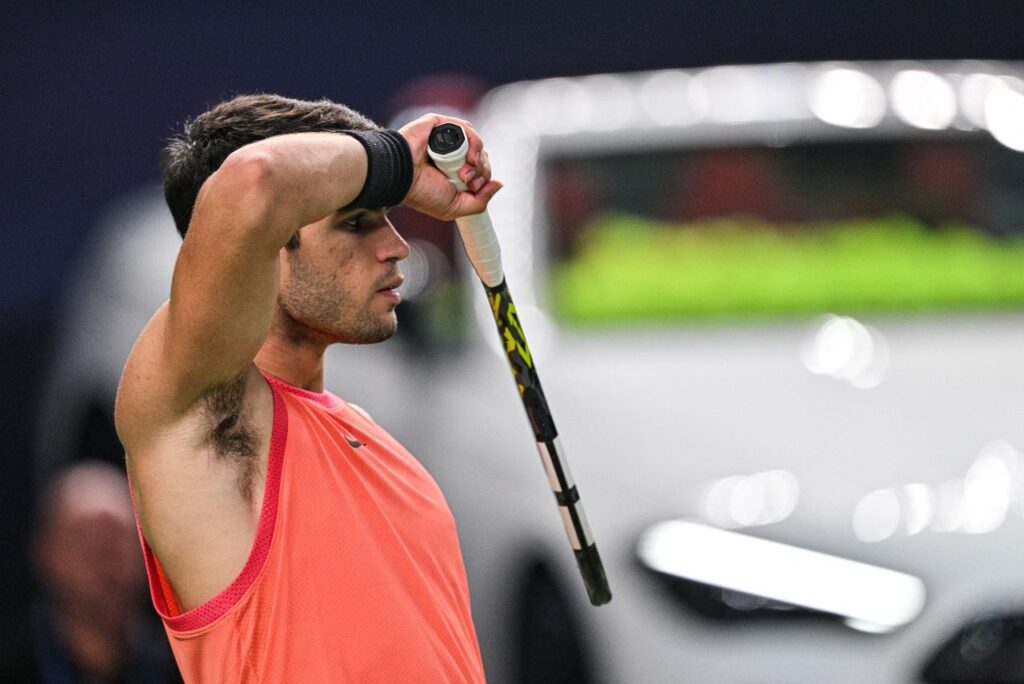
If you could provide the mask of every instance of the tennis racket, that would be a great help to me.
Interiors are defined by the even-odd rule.
[[[590,601],[596,607],[612,600],[605,571],[585,515],[579,493],[570,471],[528,344],[509,291],[502,267],[500,250],[496,235],[488,215],[484,213],[458,218],[456,223],[469,259],[483,284],[505,353],[536,441],[543,465],[552,489]],[[457,175],[464,164],[469,146],[464,130],[456,124],[446,123],[433,128],[428,143],[428,153],[435,166],[445,174],[460,192],[467,189]]]

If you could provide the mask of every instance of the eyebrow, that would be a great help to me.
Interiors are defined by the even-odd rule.
[[[381,208],[372,209],[364,208],[356,208],[350,209],[340,208],[335,212],[340,215],[345,215],[353,217],[363,214],[372,214],[379,213],[386,216],[396,207],[383,207]]]

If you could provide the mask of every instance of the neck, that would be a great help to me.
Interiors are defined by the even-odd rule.
[[[297,387],[315,392],[323,392],[323,354],[329,342],[324,336],[301,325],[285,313],[279,307],[276,313],[269,334],[255,359],[256,366],[261,370]]]

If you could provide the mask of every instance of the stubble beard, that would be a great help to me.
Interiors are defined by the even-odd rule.
[[[397,330],[397,318],[393,304],[384,313],[374,312],[372,306],[376,291],[359,303],[353,301],[352,293],[344,293],[323,274],[310,269],[298,259],[291,264],[291,281],[288,290],[279,292],[278,301],[284,312],[295,324],[292,335],[314,338],[325,345],[333,343],[356,344],[371,344],[383,341],[394,335]]]

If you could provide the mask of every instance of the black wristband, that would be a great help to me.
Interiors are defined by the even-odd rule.
[[[367,172],[363,188],[354,200],[344,209],[376,209],[400,205],[412,186],[413,172],[413,163],[411,151],[405,138],[395,130],[356,130],[343,132],[359,141],[367,152]]]

